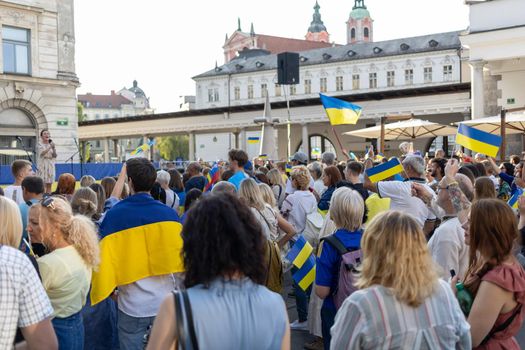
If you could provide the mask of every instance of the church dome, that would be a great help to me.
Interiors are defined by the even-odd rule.
[[[144,92],[141,88],[138,87],[138,83],[135,79],[133,82],[133,87],[128,89],[130,91],[134,93],[136,97],[144,97],[146,96]]]
[[[350,14],[350,17],[357,20],[365,18],[370,17],[370,12],[365,8],[355,8],[357,9],[353,9]]]

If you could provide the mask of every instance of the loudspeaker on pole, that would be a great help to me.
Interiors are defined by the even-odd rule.
[[[285,52],[277,55],[278,84],[283,85],[291,85],[299,83],[299,54],[291,52]]]

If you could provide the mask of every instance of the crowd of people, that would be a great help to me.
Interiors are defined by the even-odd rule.
[[[176,169],[174,162],[159,170],[146,158],[133,158],[125,162],[119,175],[98,180],[87,174],[77,181],[72,174],[60,174],[55,190],[51,192],[49,175],[34,175],[31,162],[16,159],[12,165],[14,183],[4,188],[0,197],[0,348],[42,349],[172,349],[180,345],[186,349],[291,349],[291,330],[309,331],[316,339],[303,345],[307,349],[520,349],[515,337],[525,317],[525,274],[521,249],[525,235],[524,161],[515,155],[498,165],[494,159],[478,154],[471,158],[459,152],[448,160],[440,149],[432,160],[410,150],[399,155],[404,171],[380,182],[371,182],[367,170],[388,160],[369,151],[364,158],[338,162],[334,154],[326,151],[319,161],[310,162],[308,155],[297,151],[288,163],[249,158],[245,151],[232,149],[227,161],[211,164],[192,162],[184,169]],[[288,251],[305,239],[315,258],[315,279],[306,287],[293,277],[293,294],[298,318],[290,321],[285,302],[289,292],[284,287],[285,274],[297,275],[301,268],[288,259]],[[42,152],[52,158],[53,147],[43,140]]]

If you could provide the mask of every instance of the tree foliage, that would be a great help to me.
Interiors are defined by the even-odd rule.
[[[161,137],[157,138],[157,149],[159,150],[160,156],[164,159],[170,160],[174,160],[178,157],[182,157],[183,159],[187,160],[189,155],[189,136],[185,135],[177,135],[175,136],[171,136]]]
[[[77,112],[78,122],[80,122],[84,121],[86,116],[84,114],[84,109],[83,105],[79,102],[77,100]]]

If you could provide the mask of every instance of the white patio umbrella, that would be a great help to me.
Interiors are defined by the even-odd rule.
[[[494,134],[501,135],[501,126],[502,120],[501,116],[491,116],[493,117],[480,118],[458,122],[454,124],[462,123],[480,130]],[[525,112],[519,113],[509,113],[505,115],[504,123],[505,125],[505,134],[516,134],[525,133]]]
[[[457,128],[453,126],[445,125],[419,119],[412,119],[408,120],[385,124],[384,127],[384,140],[411,140],[417,138],[422,138],[442,136],[455,135],[457,131]],[[369,138],[381,138],[381,125],[373,127],[351,131],[343,134],[348,135]]]

